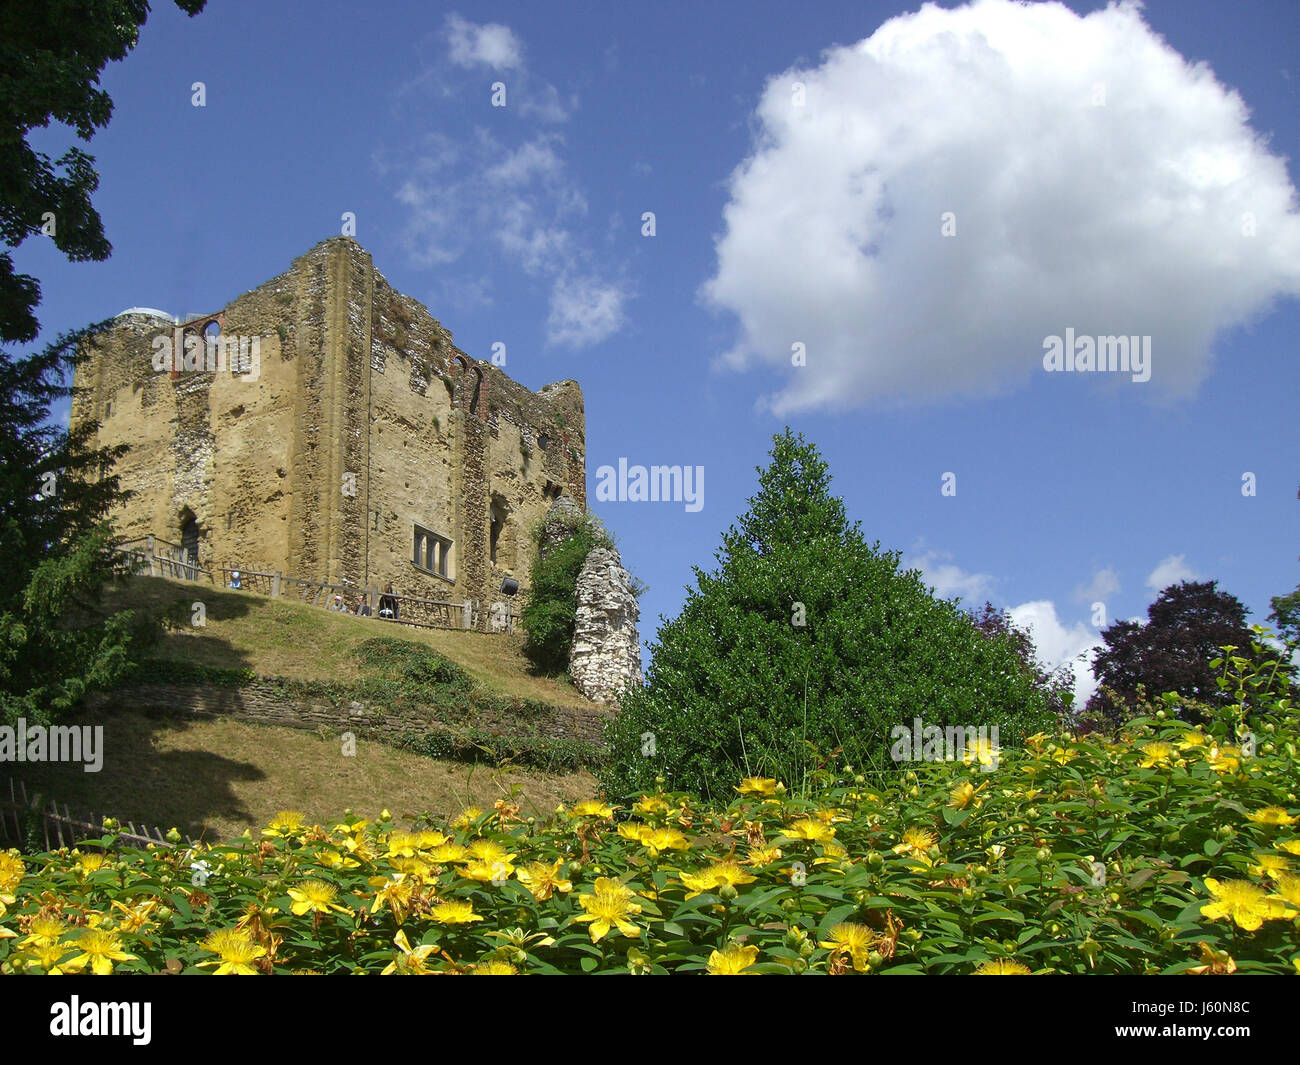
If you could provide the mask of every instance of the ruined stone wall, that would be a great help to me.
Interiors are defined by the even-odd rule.
[[[200,564],[276,569],[298,576],[381,587],[389,581],[403,594],[491,604],[507,575],[527,585],[534,549],[528,530],[561,492],[585,504],[585,416],[581,391],[574,381],[558,382],[534,394],[490,362],[475,360],[455,347],[452,336],[420,303],[393,290],[355,240],[333,237],[298,259],[286,273],[244,295],[216,314],[185,324],[195,332],[216,320],[225,336],[257,337],[261,348],[256,375],[227,370],[172,373],[155,371],[153,342],[175,328],[168,320],[139,314],[122,317],[77,371],[77,384],[87,391],[74,403],[73,419],[99,418],[101,444],[129,443],[133,451],[116,467],[123,485],[136,494],[115,517],[124,538],[152,534],[179,543],[182,519],[192,513],[200,526]],[[416,525],[452,542],[446,577],[415,563]],[[493,555],[493,513],[499,521]]]
[[[569,672],[575,684],[586,697],[598,703],[616,705],[627,688],[642,685],[641,658],[637,625],[639,610],[629,573],[623,568],[618,551],[613,548],[595,547],[588,555],[576,584],[577,605]]]

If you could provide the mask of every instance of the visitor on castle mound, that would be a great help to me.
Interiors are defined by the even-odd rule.
[[[393,591],[393,586],[390,581],[386,586],[384,595],[380,595],[378,615],[383,618],[398,620],[398,603]]]
[[[240,571],[235,571],[231,572],[230,589],[241,590],[241,578]]]
[[[355,614],[360,617],[369,617],[373,615],[368,600],[368,594],[362,596],[355,610]]]
[[[347,609],[341,595],[336,594],[333,598],[333,601],[330,608],[333,611],[342,612],[346,612]]]

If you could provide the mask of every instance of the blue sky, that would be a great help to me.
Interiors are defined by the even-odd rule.
[[[1300,334],[1300,221],[1293,188],[1300,135],[1300,9],[1293,3],[1175,1],[1109,9],[1100,4],[909,7],[881,3],[592,5],[212,2],[195,20],[159,2],[134,52],[104,73],[116,114],[90,144],[102,180],[95,202],[115,251],[107,263],[69,264],[39,238],[19,248],[15,264],[43,282],[42,337],[140,304],[178,313],[209,311],[273,276],[356,213],[356,235],[395,287],[424,302],[474,357],[506,343],[508,373],[530,387],[576,377],[586,394],[589,496],[643,582],[642,639],[679,610],[694,565],[710,568],[723,531],[744,509],[773,434],[792,424],[822,449],[849,510],[868,536],[922,568],[938,593],[1006,607],[1031,627],[1049,665],[1097,642],[1091,603],[1104,601],[1107,620],[1142,615],[1160,587],[1184,577],[1216,578],[1263,622],[1270,599],[1300,582],[1296,336]],[[596,470],[619,462],[704,466],[705,504],[594,501]],[[1075,334],[1151,336],[1151,375],[1045,371],[1045,337]],[[54,152],[68,137],[51,129],[37,143]],[[505,84],[505,107],[491,106],[494,82]],[[956,474],[956,495],[941,495],[943,474]],[[193,82],[204,82],[205,106],[193,106]]]

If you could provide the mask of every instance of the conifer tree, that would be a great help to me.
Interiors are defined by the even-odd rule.
[[[900,570],[900,555],[866,543],[857,523],[849,524],[842,501],[830,492],[830,471],[815,447],[788,429],[776,438],[748,511],[724,535],[713,573],[694,568],[695,582],[678,617],[661,625],[644,688],[626,694],[619,717],[606,730],[612,756],[601,780],[613,795],[626,797],[664,777],[667,787],[723,797],[747,774],[775,777],[796,789],[838,749],[841,759],[870,774],[896,773],[900,767],[890,760],[890,730],[922,718],[925,725],[999,726],[999,741],[1008,746],[1052,723],[1046,697],[1007,640],[987,638],[955,603],[934,598],[917,571]]]

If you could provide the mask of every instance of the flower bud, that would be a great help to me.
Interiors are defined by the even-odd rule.
[[[793,960],[791,966],[794,973],[801,974],[807,970],[808,964],[804,958],[800,957]]]

